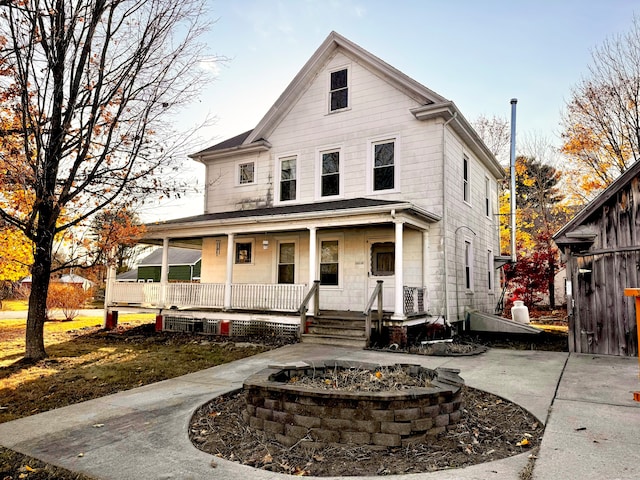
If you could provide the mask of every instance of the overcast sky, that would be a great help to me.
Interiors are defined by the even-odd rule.
[[[207,147],[254,127],[330,32],[334,30],[439,94],[453,101],[470,122],[480,115],[510,117],[510,98],[517,98],[517,136],[531,134],[546,137],[559,145],[560,115],[573,87],[587,72],[592,50],[606,39],[629,31],[635,10],[640,14],[640,0],[538,0],[534,1],[496,0],[210,0],[210,16],[216,22],[207,37],[210,52],[231,59],[223,66],[210,72],[216,80],[203,91],[201,101],[189,111],[188,121],[197,123],[208,115],[217,117],[215,124],[200,133]],[[192,215],[202,213],[202,199],[193,197],[179,203],[173,202],[154,212],[155,218],[144,215],[147,221]],[[201,169],[193,162],[193,173],[201,176]]]

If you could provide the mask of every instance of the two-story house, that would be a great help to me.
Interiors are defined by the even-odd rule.
[[[397,330],[440,318],[452,323],[462,319],[467,308],[493,313],[499,294],[494,258],[500,254],[497,214],[498,182],[504,175],[502,168],[452,101],[442,97],[340,35],[332,31],[255,128],[190,156],[207,167],[204,215],[147,225],[146,242],[202,249],[201,285],[184,285],[185,291],[173,291],[179,287],[172,283],[162,291],[137,292],[136,302],[126,301],[125,294],[114,289],[109,308],[117,304],[137,303],[159,308],[178,308],[170,315],[203,320],[205,332],[210,322],[269,322],[298,329],[299,320],[290,313],[299,311],[306,297],[316,299],[319,310],[306,318],[313,324],[329,310],[345,319],[348,312],[378,311],[377,293],[385,313],[383,324]]]

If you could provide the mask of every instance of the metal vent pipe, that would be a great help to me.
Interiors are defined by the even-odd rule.
[[[515,147],[516,137],[516,109],[517,99],[514,98],[510,100],[511,106],[511,133],[510,156],[510,204],[511,226],[511,258],[514,263],[517,261],[516,252],[516,171],[515,167],[516,163],[516,151]]]

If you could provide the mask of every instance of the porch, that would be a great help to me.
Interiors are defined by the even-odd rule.
[[[425,289],[420,287],[404,287],[404,321],[393,320],[391,311],[385,312],[382,307],[383,281],[362,308],[344,311],[319,310],[321,292],[318,281],[309,289],[303,284],[231,284],[230,306],[225,306],[225,284],[211,283],[139,283],[111,282],[107,293],[107,314],[132,308],[150,310],[157,313],[157,329],[180,332],[195,332],[205,334],[239,336],[266,334],[297,337],[307,342],[362,346],[368,345],[372,334],[379,334],[383,327],[392,328],[424,322],[428,316]]]

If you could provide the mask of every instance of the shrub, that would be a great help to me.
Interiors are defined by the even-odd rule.
[[[85,303],[92,298],[92,294],[91,290],[84,290],[81,286],[68,284],[56,283],[51,283],[49,289],[47,300],[47,318],[52,310],[57,309],[61,310],[66,320],[70,321],[77,317],[80,309],[84,307]]]

